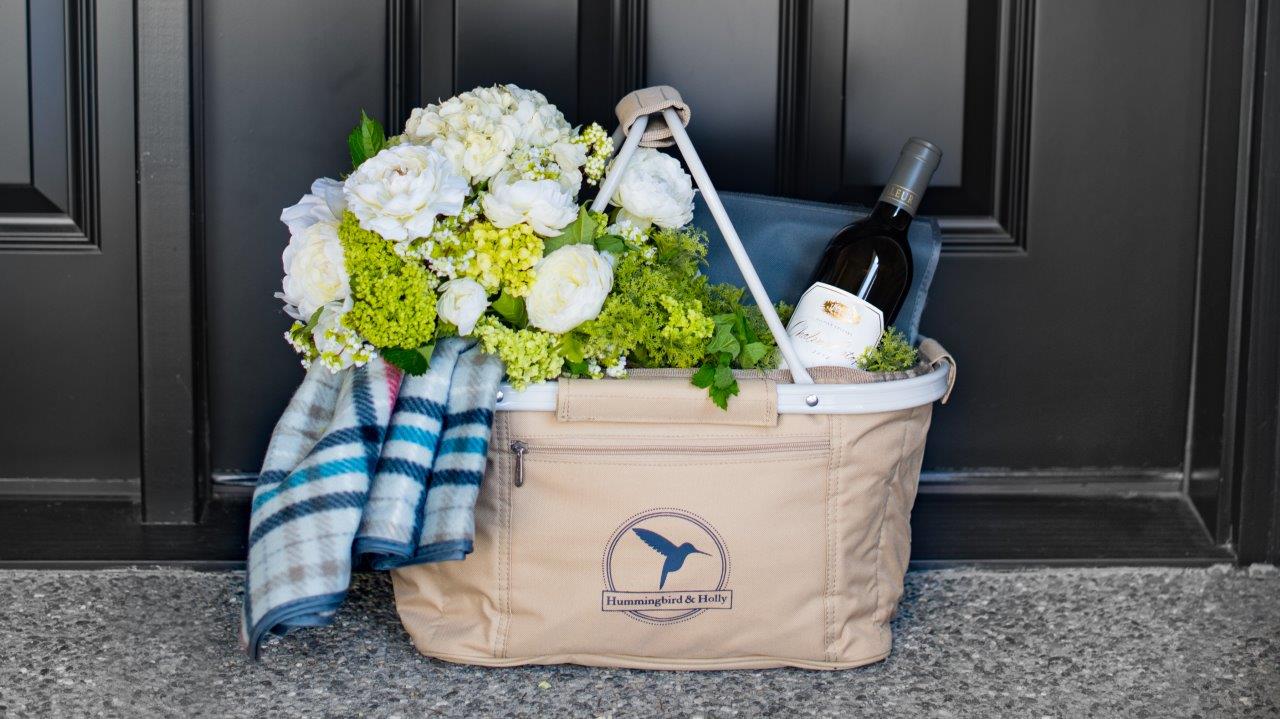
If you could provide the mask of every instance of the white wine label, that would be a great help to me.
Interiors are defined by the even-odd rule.
[[[865,350],[878,342],[884,330],[884,316],[880,309],[849,292],[824,283],[815,283],[801,297],[786,328],[801,361],[806,367],[823,366],[840,366],[857,368],[856,359]]]

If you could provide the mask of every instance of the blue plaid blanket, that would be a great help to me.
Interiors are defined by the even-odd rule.
[[[353,567],[391,568],[418,563],[461,559],[473,549],[475,503],[484,469],[497,388],[504,373],[500,362],[462,339],[443,340],[434,352],[429,371],[421,376],[405,376],[379,358],[364,366],[333,373],[317,364],[309,371],[274,430],[253,497],[240,643],[253,658],[266,635],[328,624],[343,601]]]

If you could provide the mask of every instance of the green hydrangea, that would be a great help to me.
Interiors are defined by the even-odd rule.
[[[491,315],[484,315],[477,323],[471,335],[476,338],[484,352],[498,356],[506,366],[508,381],[513,387],[520,389],[533,383],[557,377],[562,373],[564,360],[557,351],[558,339],[555,335],[534,329],[514,329],[505,325],[497,318]]]
[[[393,244],[374,232],[361,229],[355,216],[346,211],[339,230],[353,305],[342,319],[344,325],[378,348],[417,348],[432,341],[436,328],[436,286],[439,280],[420,263],[403,259],[395,251]]]
[[[533,267],[541,259],[543,252],[543,241],[528,224],[519,223],[507,228],[499,228],[486,221],[478,221],[446,239],[436,242],[430,253],[432,263],[452,277],[464,277],[477,280],[491,295],[505,289],[511,296],[520,297],[528,293],[534,278]]]
[[[615,268],[614,287],[597,318],[580,326],[577,331],[582,340],[584,356],[603,366],[616,365],[621,357],[630,356],[630,365],[645,367],[694,367],[704,358],[706,345],[714,331],[714,322],[704,308],[707,292],[706,280],[697,271],[706,250],[698,234],[690,231],[663,230],[654,234],[656,253],[629,252],[622,257]]]

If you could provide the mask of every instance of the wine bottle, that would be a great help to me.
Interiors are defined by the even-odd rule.
[[[907,298],[913,275],[912,255],[907,239],[908,229],[918,209],[921,198],[941,158],[941,151],[929,141],[914,137],[905,143],[895,167],[871,214],[839,230],[828,243],[814,269],[809,286],[797,305],[787,329],[805,366],[830,365],[856,367],[856,357],[879,341],[885,326],[893,323]]]

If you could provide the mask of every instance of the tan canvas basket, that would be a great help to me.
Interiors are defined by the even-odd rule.
[[[947,397],[955,377],[955,362],[935,341],[921,341],[921,364],[911,372],[883,375],[838,368],[802,369],[775,314],[769,323],[794,373],[739,373],[740,392],[725,413],[689,382],[689,371],[636,371],[626,380],[562,380],[517,391],[503,387],[477,506],[474,551],[463,561],[412,566],[393,571],[397,611],[422,654],[450,661],[491,666],[561,663],[659,669],[802,668],[841,669],[881,660],[891,651],[890,621],[901,593],[910,549],[910,519],[933,402]],[[669,88],[663,94],[665,127],[679,147],[760,307],[772,308],[691,145]],[[600,194],[605,198],[645,130],[646,114],[626,105],[635,122]]]

